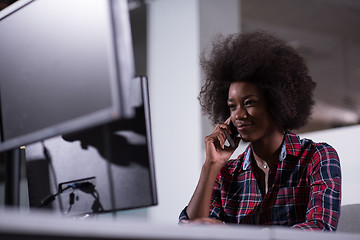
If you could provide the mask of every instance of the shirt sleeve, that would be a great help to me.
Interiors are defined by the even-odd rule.
[[[185,207],[181,212],[179,216],[179,223],[180,223],[185,220],[189,220],[189,218],[186,211],[187,207]]]
[[[326,144],[319,144],[316,148],[312,160],[308,179],[310,184],[310,198],[308,203],[305,222],[294,225],[293,227],[311,231],[316,230],[325,230],[336,231],[340,212],[341,196],[341,171],[339,158],[335,149]]]
[[[218,175],[214,184],[210,206],[209,217],[212,218],[218,219],[222,221],[224,221],[221,216],[222,216],[222,212],[221,193],[221,170],[220,173]]]

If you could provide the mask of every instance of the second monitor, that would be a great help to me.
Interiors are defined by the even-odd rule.
[[[30,204],[32,209],[47,209],[71,216],[81,216],[86,214],[99,213],[157,205],[157,197],[151,135],[150,109],[147,79],[144,77],[134,79],[132,86],[132,101],[136,110],[135,116],[131,119],[121,120],[85,131],[69,135],[55,137],[26,146],[26,159]]]

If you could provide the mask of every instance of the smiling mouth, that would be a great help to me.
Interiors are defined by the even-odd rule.
[[[245,124],[238,124],[237,126],[238,130],[241,130],[249,127],[253,125],[251,123],[247,123]]]

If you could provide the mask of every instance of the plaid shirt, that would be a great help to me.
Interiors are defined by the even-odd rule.
[[[308,139],[301,139],[293,133],[286,133],[278,163],[269,170],[269,190],[263,197],[254,175],[251,148],[251,143],[238,159],[228,161],[217,176],[214,186],[210,208],[210,217],[219,219],[227,223],[266,225],[281,225],[290,226],[307,230],[336,230],[340,212],[341,190],[341,172],[339,159],[335,150],[326,143],[315,143]],[[185,208],[180,215],[180,220],[188,219]]]

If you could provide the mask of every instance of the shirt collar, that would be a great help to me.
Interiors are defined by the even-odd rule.
[[[302,145],[301,147],[303,141],[301,141],[299,136],[293,133],[289,132],[288,131],[285,135],[284,143],[286,144],[286,153],[290,155],[292,155],[296,157],[300,154],[302,147]]]

